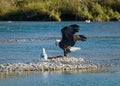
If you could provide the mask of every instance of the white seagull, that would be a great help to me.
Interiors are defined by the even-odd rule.
[[[45,50],[45,48],[42,48],[41,58],[45,59],[46,61],[48,58],[48,56]]]

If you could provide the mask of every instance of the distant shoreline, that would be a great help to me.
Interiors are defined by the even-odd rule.
[[[118,0],[98,0],[63,0],[0,0],[0,21],[84,21],[88,20],[93,21],[120,21],[120,10],[119,5],[120,7],[120,1]],[[63,4],[64,2],[64,6]]]

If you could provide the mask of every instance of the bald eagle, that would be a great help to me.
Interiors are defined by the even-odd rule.
[[[74,33],[79,32],[79,26],[75,24],[72,25],[66,26],[61,29],[62,37],[62,39],[60,40],[57,39],[56,41],[56,45],[60,45],[59,46],[64,52],[64,56],[68,57],[67,56],[69,52],[70,53],[72,51],[80,50],[80,48],[76,47],[72,47],[74,46],[76,42],[80,40],[81,41],[86,41],[87,38],[83,35],[77,35]]]

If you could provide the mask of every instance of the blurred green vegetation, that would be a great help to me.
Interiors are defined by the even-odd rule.
[[[98,21],[119,21],[120,19],[120,0],[0,0],[0,20],[4,20],[19,21],[83,21],[87,20]]]

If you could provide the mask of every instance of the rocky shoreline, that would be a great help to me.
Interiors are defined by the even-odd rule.
[[[67,71],[74,70],[72,71],[76,70],[75,71],[83,70],[87,69],[85,70],[97,70],[98,67],[96,67],[98,66],[89,61],[82,58],[69,58],[65,57],[63,58],[55,58],[46,60],[42,59],[34,61],[35,62],[25,63],[12,63],[0,64],[0,72],[7,72],[22,71],[43,71],[41,72],[48,71]]]

